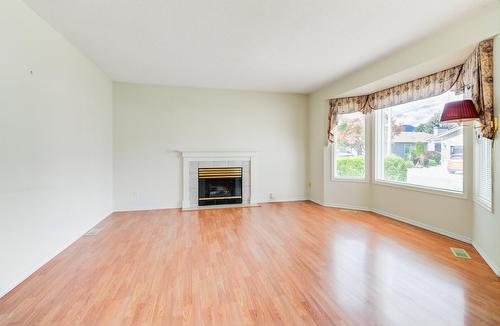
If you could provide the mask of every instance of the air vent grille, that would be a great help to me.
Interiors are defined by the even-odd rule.
[[[471,259],[471,258],[468,253],[467,253],[465,249],[459,248],[455,248],[451,247],[450,249],[454,256],[461,258],[467,259]]]
[[[83,235],[86,236],[95,236],[101,232],[102,228],[92,228],[92,229],[88,231]]]
[[[225,178],[241,178],[242,176],[242,168],[240,167],[227,167],[225,168],[199,168],[199,172],[198,175],[199,179],[204,179]]]

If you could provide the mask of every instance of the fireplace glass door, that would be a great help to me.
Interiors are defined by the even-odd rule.
[[[198,173],[198,206],[229,204],[242,204],[242,167],[224,167],[222,168],[199,168]]]

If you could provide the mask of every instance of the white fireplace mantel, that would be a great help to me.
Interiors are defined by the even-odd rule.
[[[195,151],[189,150],[185,151],[179,150],[182,161],[183,171],[183,182],[182,187],[183,191],[182,208],[186,209],[194,207],[194,203],[190,202],[189,192],[190,182],[190,173],[189,168],[191,162],[200,161],[198,162],[209,161],[248,161],[250,166],[249,180],[250,186],[250,204],[257,204],[257,195],[256,178],[257,166],[256,161],[257,151]]]

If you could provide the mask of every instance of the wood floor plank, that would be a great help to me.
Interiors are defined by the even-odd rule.
[[[204,210],[184,212],[178,209],[114,213],[97,226],[103,230],[95,236],[82,237],[0,300],[0,325],[428,325],[500,325],[500,282],[471,245],[368,212],[354,212],[324,207],[305,201],[299,202],[265,204],[259,207]],[[460,259],[451,255],[450,247],[461,247],[468,251],[472,259]]]

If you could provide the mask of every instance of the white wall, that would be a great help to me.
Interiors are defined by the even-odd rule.
[[[442,59],[451,57],[483,39],[490,37],[500,32],[500,3],[495,3],[487,10],[477,13],[468,19],[464,19],[394,53],[348,75],[326,86],[310,95],[309,102],[309,149],[310,153],[309,162],[311,189],[311,199],[320,203],[331,205],[374,209],[396,217],[406,218],[412,222],[451,234],[470,241],[473,235],[473,215],[471,195],[471,164],[466,165],[468,198],[464,199],[455,198],[367,183],[331,182],[330,177],[330,151],[326,143],[328,98],[350,95],[372,88],[382,88],[403,82],[409,78],[422,76],[430,73],[429,68],[448,62]],[[465,150],[471,151],[471,143],[468,137]]]
[[[112,87],[110,80],[72,46],[19,0],[0,1],[0,72],[0,297],[65,248],[86,231],[111,212],[112,206]]]
[[[500,277],[500,175],[500,149],[499,132],[496,136],[494,144],[493,188],[494,192],[493,198],[494,208],[493,214],[487,211],[479,205],[474,205],[474,232],[473,237],[474,245],[480,252],[490,265]],[[495,99],[494,106],[496,111],[495,115],[498,116],[500,112],[500,36],[495,37],[494,52],[494,93]]]
[[[307,96],[275,93],[215,90],[210,89],[114,83],[114,204],[116,210],[150,209],[181,206],[181,162],[175,150],[258,150],[258,185],[260,201],[269,201],[269,193],[273,193],[275,200],[293,200],[306,198],[306,162]]]

